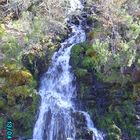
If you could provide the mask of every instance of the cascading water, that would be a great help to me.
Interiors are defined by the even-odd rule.
[[[76,111],[72,99],[76,97],[75,94],[75,90],[76,88],[74,84],[73,85],[74,76],[71,72],[71,67],[69,64],[70,57],[70,53],[72,46],[78,43],[85,41],[86,37],[84,30],[82,30],[82,26],[81,25],[77,26],[72,24],[71,26],[72,30],[71,37],[61,44],[61,47],[58,52],[55,53],[52,58],[52,63],[48,70],[44,75],[41,80],[41,84],[40,88],[39,93],[41,96],[41,104],[40,109],[39,116],[34,128],[33,135],[33,140],[75,140],[76,131],[75,129],[74,118],[72,117],[72,113]],[[93,124],[89,116],[86,112],[80,112],[84,115],[87,122],[87,127],[92,131],[95,136],[93,136],[93,140],[103,140],[103,138],[93,126]],[[76,5],[80,5],[76,7],[82,7],[82,6],[79,0],[73,0],[71,1],[75,1]],[[73,7],[74,9],[74,5],[72,5]]]

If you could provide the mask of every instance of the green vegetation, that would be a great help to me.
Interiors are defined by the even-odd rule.
[[[11,114],[11,119],[13,120],[14,124],[14,135],[26,136],[26,137],[30,138],[32,134],[33,126],[35,121],[35,117],[34,116],[36,115],[37,107],[39,104],[39,96],[35,93],[37,93],[36,89],[36,85],[37,85],[35,80],[29,71],[24,68],[20,69],[9,64],[6,68],[6,66],[2,68],[1,67],[0,76],[5,78],[5,82],[1,88],[0,91],[0,95],[1,99],[0,104],[0,108],[3,113],[7,113],[7,112]]]
[[[0,2],[0,7],[4,7],[0,9],[0,112],[4,113],[10,113],[11,115],[10,119],[14,122],[14,132],[13,136],[18,137],[25,137],[29,140],[32,136],[33,127],[36,120],[36,114],[40,99],[39,95],[37,93],[37,89],[39,76],[45,72],[50,64],[52,55],[58,48],[61,40],[66,34],[67,29],[66,28],[64,19],[61,15],[64,12],[60,12],[60,15],[56,15],[57,10],[61,10],[61,7],[55,8],[56,12],[50,9],[52,17],[48,15],[47,7],[54,6],[55,2],[51,5],[45,0],[41,2],[39,1],[23,1],[21,0],[17,1],[8,1],[4,1]],[[0,129],[4,129],[5,125],[6,119],[2,120],[1,118],[0,123]],[[58,3],[56,4],[62,5],[62,3]],[[39,6],[43,3],[41,7]]]
[[[87,0],[85,6],[85,11],[90,14],[87,18],[87,35],[87,41],[74,46],[71,51],[71,59],[70,61],[73,68],[73,71],[77,79],[78,91],[78,99],[83,101],[87,109],[93,118],[97,127],[101,130],[106,133],[106,140],[121,140],[119,139],[133,140],[140,139],[140,135],[137,120],[137,105],[140,100],[140,23],[139,0],[106,0]],[[64,0],[59,1],[55,0],[51,0],[15,1],[11,0],[7,1],[3,0],[0,4],[1,9],[0,10],[0,111],[3,113],[10,113],[14,124],[14,136],[24,136],[28,139],[31,139],[34,123],[36,118],[35,117],[40,98],[37,92],[38,80],[41,74],[47,70],[53,54],[60,46],[60,42],[69,31],[67,27],[64,19],[69,16],[71,17],[76,14],[79,19],[82,19],[78,13],[68,14],[69,6],[69,2]],[[1,118],[0,119],[0,129],[4,128],[6,120]]]
[[[135,115],[135,109],[133,105],[135,103],[130,100],[126,101],[124,101],[124,102],[117,106],[112,106],[112,105],[107,109],[110,110],[103,115],[105,116],[98,116],[97,120],[97,124],[99,124],[99,128],[103,128],[109,135],[107,136],[109,140],[115,139],[116,136],[120,137],[119,138],[119,140],[122,136],[122,134],[132,139],[139,138],[139,130],[134,126],[135,122],[135,118],[134,113]]]
[[[136,117],[137,116],[136,103],[139,102],[140,96],[140,82],[139,47],[140,43],[139,40],[140,32],[139,17],[135,16],[135,11],[128,5],[132,4],[129,0],[120,0],[122,1],[113,0],[113,2],[109,0],[106,2],[99,0],[96,4],[97,8],[90,17],[90,22],[94,22],[94,25],[88,33],[88,39],[86,42],[76,45],[72,48],[71,59],[71,63],[74,72],[77,79],[78,87],[78,98],[84,100],[85,100],[86,107],[96,123],[96,126],[107,134],[105,138],[107,140],[121,140],[119,139],[135,140],[140,138],[140,135]],[[137,0],[132,5],[136,8],[140,4]],[[93,5],[94,2],[88,1],[88,6]],[[101,88],[96,88],[95,84],[100,87]],[[88,87],[86,84],[88,81]]]

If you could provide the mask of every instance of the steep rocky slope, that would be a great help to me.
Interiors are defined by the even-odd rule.
[[[140,4],[137,0],[132,3],[131,1],[117,1],[99,1],[87,3],[89,7],[90,15],[87,17],[90,22],[88,32],[87,41],[73,47],[71,54],[71,64],[73,68],[73,72],[75,73],[77,80],[79,107],[84,103],[83,107],[90,113],[94,120],[96,126],[101,129],[106,134],[105,139],[108,140],[136,140],[140,139],[140,113],[139,115],[140,97],[139,86],[140,82],[139,47],[139,35],[140,31],[139,20],[139,15],[137,14],[139,10],[138,5]],[[133,4],[133,8],[129,5]]]

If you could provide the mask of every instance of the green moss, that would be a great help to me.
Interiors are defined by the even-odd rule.
[[[40,97],[38,95],[34,94],[32,97],[31,96],[29,101],[27,98],[23,100],[23,99],[20,98],[18,101],[20,103],[15,105],[11,108],[11,118],[14,122],[15,124],[14,129],[15,127],[15,135],[26,136],[27,138],[31,138],[32,134],[33,127],[35,122],[35,117],[36,113],[39,103]]]
[[[83,69],[84,68],[86,69],[93,68],[93,61],[91,57],[85,57],[82,62]]]
[[[120,140],[120,136],[114,133],[109,133],[106,138],[108,140]]]
[[[80,43],[79,45],[75,45],[71,50],[71,56],[73,61],[71,62],[74,64],[72,64],[74,68],[78,66],[79,64],[80,66],[81,61],[80,63],[81,59],[80,56],[84,51],[84,49],[81,45]]]
[[[4,78],[9,76],[9,69],[6,67],[0,67],[0,77],[3,78]]]
[[[0,98],[0,109],[3,109],[5,106],[5,101],[4,100]]]
[[[20,71],[15,72],[17,71],[15,71],[11,72],[9,78],[8,82],[9,80],[9,84],[14,85],[23,85],[30,82],[31,80],[32,82],[32,75],[27,71],[20,70]]]
[[[101,109],[97,110],[98,106],[94,102],[92,106],[90,103],[89,103],[87,108],[91,115],[93,115],[96,120],[96,124],[98,128],[100,128],[108,134],[107,139],[108,140],[119,140],[122,138],[122,134],[127,136],[131,138],[129,139],[135,139],[139,136],[138,131],[135,125],[135,109],[134,102],[139,99],[139,85],[138,83],[133,85],[135,90],[131,91],[131,90],[124,87],[127,85],[128,87],[132,85],[130,77],[130,76],[122,76],[120,72],[120,66],[122,66],[122,62],[126,60],[124,56],[127,56],[124,53],[126,48],[131,46],[123,44],[125,47],[119,55],[115,57],[113,56],[112,55],[109,49],[109,45],[108,42],[103,43],[96,39],[96,43],[91,47],[90,45],[85,45],[85,43],[81,44],[78,46],[73,47],[72,54],[71,53],[72,64],[76,77],[78,77],[79,91],[80,94],[77,96],[82,99],[85,99],[90,96],[91,88],[91,84],[92,82],[87,85],[84,83],[85,79],[89,78],[88,76],[87,78],[87,73],[91,73],[91,70],[95,69],[95,74],[99,76],[101,81],[107,82],[113,85],[112,88],[109,89],[107,98],[111,102],[103,108],[104,110]],[[125,89],[120,90],[124,93],[122,94],[118,92],[121,86]],[[104,111],[102,115],[100,115],[100,110]],[[121,56],[122,60],[118,61]],[[80,48],[83,47],[83,49]],[[113,86],[114,83],[115,86]]]
[[[135,47],[138,45],[139,33],[140,27],[136,21],[134,21],[132,15],[129,15],[127,10],[120,9],[122,21],[114,21],[112,27],[107,25],[106,21],[102,20],[103,19],[102,14],[93,16],[95,19],[89,19],[89,21],[94,20],[94,29],[88,33],[88,42],[82,43],[77,45],[72,48],[71,58],[72,62],[71,64],[74,70],[75,76],[79,78],[77,80],[79,91],[78,97],[85,100],[86,107],[95,120],[96,126],[106,132],[107,136],[106,140],[119,140],[126,136],[128,138],[132,140],[139,139],[140,135],[136,126],[136,118],[135,116],[137,113],[135,109],[135,103],[140,100],[140,85],[138,79],[136,84],[133,83],[134,79],[135,67],[137,70],[140,64],[139,59],[139,53]],[[93,88],[93,82],[88,83],[88,87],[84,82],[89,80],[89,77],[87,77],[87,73],[90,73],[91,76],[96,75],[97,82],[95,79],[94,83],[97,83],[97,88],[96,97],[92,98],[95,102],[88,101],[87,97],[89,98],[91,94],[90,93],[94,94],[94,91],[90,90]],[[128,68],[129,73],[125,73],[122,68]],[[100,89],[100,82],[107,86]],[[118,30],[114,30],[115,25]],[[99,83],[99,89],[98,87],[98,81]]]
[[[22,54],[21,52],[22,48],[18,43],[17,39],[13,37],[9,37],[9,39],[5,42],[7,43],[5,43],[1,46],[1,50],[4,55],[6,56],[4,60],[4,63],[7,64],[7,63],[9,64],[14,62],[18,67],[21,67],[21,54]]]
[[[15,111],[12,113],[12,117],[16,123],[17,120],[20,120],[22,117],[22,113],[20,112]]]
[[[140,98],[140,82],[133,84],[133,92],[135,99],[139,100]]]
[[[87,98],[90,92],[90,87],[85,84],[81,82],[79,83],[80,91],[80,95],[79,95],[81,99],[86,99],[86,96]]]
[[[4,129],[5,127],[6,122],[4,118],[0,117],[0,130]]]
[[[35,59],[35,54],[33,53],[28,53],[30,54],[26,55],[28,57],[29,65],[33,65],[33,63]],[[23,57],[24,57],[24,56],[23,55]]]
[[[12,91],[11,89],[11,94],[15,97],[19,97],[20,96],[24,99],[29,96],[33,94],[34,94],[34,89],[30,88],[32,87],[26,86],[17,86],[19,87],[15,87]]]
[[[35,119],[35,116],[39,102],[39,96],[35,93],[37,92],[36,89],[37,83],[30,72],[25,68],[19,69],[18,69],[12,64],[8,64],[7,67],[3,67],[1,74],[2,77],[5,78],[5,82],[1,89],[2,89],[0,92],[0,97],[4,100],[0,100],[0,109],[1,109],[6,112],[10,112],[11,114],[11,118],[14,122],[15,123],[14,130],[14,135],[17,136],[25,136],[31,139],[33,127]]]
[[[98,123],[99,127],[104,129],[109,128],[107,127],[113,125],[113,120],[111,114],[104,114],[104,116],[103,116],[99,119],[97,121],[97,125]]]
[[[77,78],[79,79],[83,77],[87,74],[87,70],[85,69],[76,69],[75,72]]]
[[[109,132],[113,132],[114,134],[118,134],[120,137],[122,135],[121,130],[121,129],[114,124],[110,125],[110,126],[108,130]]]
[[[138,131],[136,127],[135,126],[135,111],[134,102],[133,104],[132,100],[126,100],[128,101],[123,101],[120,106],[109,107],[107,110],[109,110],[109,112],[107,112],[102,116],[98,116],[97,118],[97,123],[99,126],[101,128],[108,133],[110,133],[108,137],[108,139],[112,140],[112,139],[114,140],[116,136],[116,135],[120,137],[122,136],[122,133],[124,133],[128,135],[131,139],[136,139],[134,138],[139,137]],[[98,111],[96,111],[97,115],[98,115]],[[113,136],[112,134],[113,132]],[[113,138],[114,136],[114,139]]]
[[[32,114],[36,114],[37,112],[37,111],[39,104],[40,100],[40,96],[38,95],[33,95],[33,101],[31,107],[30,106],[29,110]]]
[[[88,36],[89,40],[95,39],[94,38],[95,36],[93,31],[92,31],[88,33]]]
[[[4,24],[1,24],[0,22],[0,37],[2,37],[5,33],[5,28]]]

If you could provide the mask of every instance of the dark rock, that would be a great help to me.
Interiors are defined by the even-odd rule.
[[[79,25],[80,24],[80,20],[78,16],[74,16],[73,14],[71,21],[71,23],[76,24],[74,25]]]
[[[91,28],[90,26],[86,26],[85,28],[85,32],[88,32],[86,33],[90,32]]]
[[[33,101],[32,97],[27,97],[26,100],[25,104],[27,105],[25,106],[31,106]]]
[[[0,0],[0,5],[3,5],[7,3],[7,0]]]
[[[87,19],[87,24],[88,26],[92,26],[94,22],[93,23],[93,19],[90,15]]]
[[[84,12],[80,15],[84,18],[88,18],[86,17],[88,16],[86,12]]]
[[[140,82],[140,69],[136,67],[135,67],[132,72],[132,78],[133,82],[136,82],[134,83],[139,82]]]
[[[140,120],[138,120],[136,121],[137,127],[140,127]]]
[[[127,32],[129,29],[127,26],[127,25],[119,23],[118,27],[119,27],[118,31],[122,37],[123,39],[128,41],[129,39]]]
[[[42,56],[44,57],[41,56],[29,53],[30,54],[27,54],[23,55],[22,60],[23,65],[37,78],[38,77],[45,72],[46,72],[47,68],[48,68],[48,64],[49,62],[46,55]]]
[[[85,118],[83,114],[79,112],[77,112],[73,114],[75,119],[76,133],[76,139],[88,140],[86,139],[91,140],[92,140],[92,135],[94,135],[90,129],[89,131],[86,125],[86,121]]]

